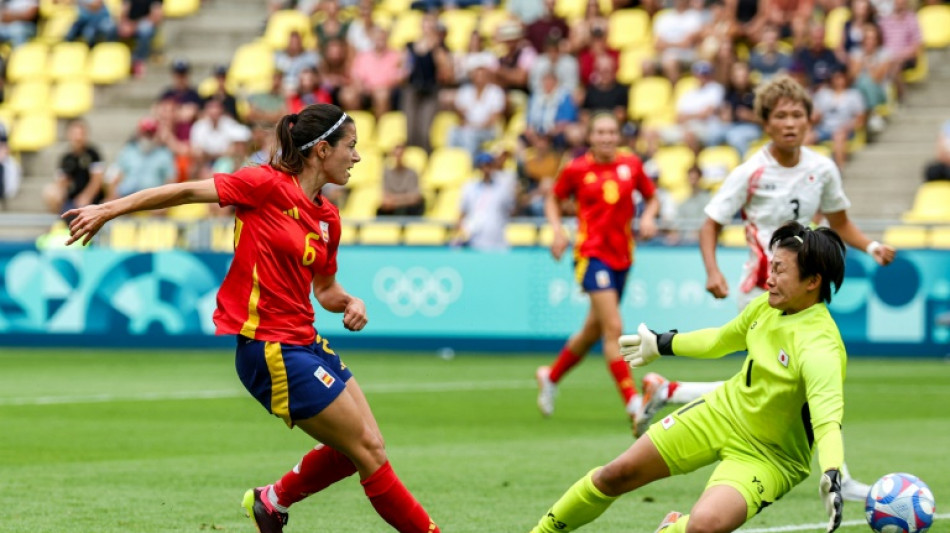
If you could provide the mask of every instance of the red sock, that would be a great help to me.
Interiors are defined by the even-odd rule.
[[[619,359],[609,363],[609,369],[624,400],[625,405],[629,402],[631,398],[637,394],[636,387],[631,375],[629,367],[624,360]]]
[[[374,508],[382,518],[400,533],[439,533],[439,529],[423,508],[407,489],[395,474],[388,461],[366,479],[361,481],[365,492]]]
[[[274,484],[274,491],[277,496],[279,505],[286,507],[300,501],[309,495],[320,491],[332,484],[357,472],[355,465],[344,455],[330,447],[321,444],[304,456],[301,462]]]
[[[557,383],[567,372],[581,361],[584,357],[575,354],[565,345],[562,349],[558,357],[554,363],[550,368],[550,373],[549,377],[552,382]]]
[[[676,381],[670,381],[668,385],[667,394],[667,399],[671,398],[678,387],[680,382]]]

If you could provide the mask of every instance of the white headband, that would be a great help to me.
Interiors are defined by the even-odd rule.
[[[803,244],[803,240],[801,236],[795,235],[796,236],[792,236],[796,239],[802,244]]]
[[[331,127],[325,132],[315,139],[298,148],[299,151],[303,151],[315,145],[322,140],[326,138],[339,128],[344,122],[347,118],[345,111],[338,121]]]

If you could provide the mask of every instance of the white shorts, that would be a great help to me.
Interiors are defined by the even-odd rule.
[[[757,297],[766,292],[766,291],[756,286],[752,288],[749,292],[743,292],[739,289],[737,298],[738,308],[740,314],[749,303]]]

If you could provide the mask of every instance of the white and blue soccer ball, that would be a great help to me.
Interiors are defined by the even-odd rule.
[[[866,519],[874,533],[925,533],[933,523],[935,508],[934,496],[928,486],[916,476],[905,473],[891,473],[880,478],[871,488],[866,500]]]

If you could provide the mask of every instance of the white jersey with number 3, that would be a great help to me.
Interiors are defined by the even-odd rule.
[[[740,298],[757,287],[764,289],[768,274],[770,253],[768,246],[772,233],[784,223],[794,219],[807,227],[816,212],[833,213],[845,210],[851,205],[844,193],[839,170],[832,160],[806,147],[802,147],[799,162],[795,167],[784,167],[774,159],[766,145],[744,163],[733,170],[705,209],[706,216],[722,225],[728,225],[739,210],[745,223],[746,236],[751,252],[749,260],[745,263],[740,289]]]

